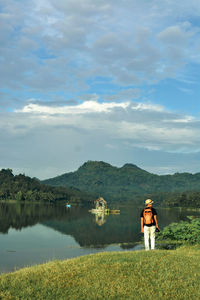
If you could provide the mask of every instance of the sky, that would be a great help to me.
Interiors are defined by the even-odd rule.
[[[32,0],[0,0],[0,168],[11,168],[15,174],[23,173],[28,176],[45,179],[76,170],[85,162],[89,160],[104,161],[121,168],[125,163],[130,163],[155,174],[173,174],[177,172],[186,172],[195,173],[200,172],[200,7],[200,0]]]

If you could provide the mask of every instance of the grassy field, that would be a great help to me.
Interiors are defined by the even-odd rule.
[[[156,300],[161,299],[182,299],[180,300],[200,299],[200,291],[199,287],[200,277],[200,249],[196,247],[183,247],[176,250],[137,251],[133,252],[119,252],[105,253],[85,256],[63,261],[56,261],[20,270],[13,273],[5,274],[0,276],[0,299],[38,299],[51,299],[55,300],[60,299],[134,299],[152,299]]]

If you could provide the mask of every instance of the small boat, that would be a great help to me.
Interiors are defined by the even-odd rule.
[[[66,207],[69,208],[71,207],[71,204],[66,204]]]

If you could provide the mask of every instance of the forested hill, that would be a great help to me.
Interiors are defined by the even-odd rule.
[[[68,187],[51,187],[41,183],[37,180],[21,174],[14,176],[11,169],[2,169],[0,172],[0,200],[14,200],[18,201],[49,202],[55,203],[60,201],[81,202],[88,202],[93,201],[94,197],[86,193],[82,192],[78,189],[73,187],[72,188]]]
[[[105,197],[106,199],[113,200],[123,200],[123,201],[135,199],[143,195],[161,195],[165,193],[191,191],[200,191],[200,173],[195,174],[185,173],[177,173],[173,175],[158,175],[150,173],[132,164],[125,164],[122,168],[115,167],[107,163],[100,161],[88,161],[81,166],[77,171],[68,173],[43,181],[43,183],[54,186],[72,186],[84,191]]]

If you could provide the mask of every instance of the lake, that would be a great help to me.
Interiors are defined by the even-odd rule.
[[[24,203],[0,203],[0,272],[9,272],[24,267],[42,263],[56,259],[66,259],[82,255],[90,254],[105,251],[120,251],[137,250],[142,248],[143,244],[138,244],[141,240],[142,235],[140,232],[140,214],[142,207],[136,207],[133,205],[128,205],[116,204],[113,208],[120,209],[120,215],[96,216],[89,212],[90,207],[73,206],[67,209],[65,206]],[[199,215],[200,212],[189,211],[185,209],[171,209],[157,208],[160,229],[172,222],[178,222],[181,220],[185,220],[188,215]]]

